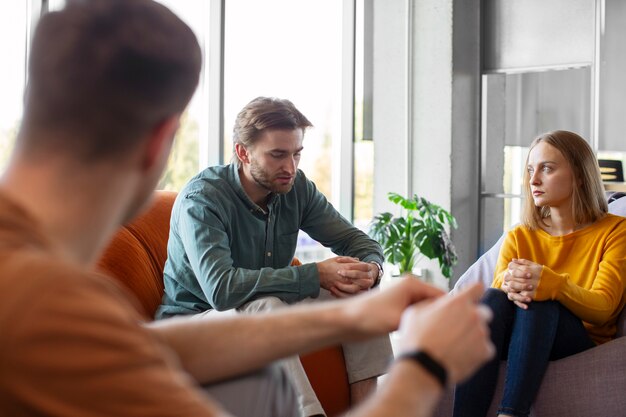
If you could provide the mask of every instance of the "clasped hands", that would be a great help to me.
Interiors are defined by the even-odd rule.
[[[527,309],[530,302],[535,299],[543,266],[525,259],[512,259],[507,268],[503,276],[503,282],[501,288],[507,294],[508,298],[516,304],[519,308]]]
[[[345,256],[339,256],[328,259],[317,264],[320,280],[320,286],[330,292],[334,296],[338,298],[345,298],[369,290],[374,284],[378,278],[379,270],[378,266],[374,263],[370,262],[363,262],[356,258]]]

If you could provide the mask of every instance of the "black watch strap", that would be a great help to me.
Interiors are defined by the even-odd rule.
[[[439,381],[441,385],[445,388],[447,383],[447,372],[443,366],[436,360],[424,351],[419,350],[417,351],[409,352],[401,354],[396,359],[396,361],[408,359],[415,361],[418,363],[427,371]]]

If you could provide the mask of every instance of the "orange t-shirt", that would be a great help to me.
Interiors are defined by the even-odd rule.
[[[112,280],[59,260],[51,243],[24,211],[0,195],[0,416],[108,416],[212,416],[219,413],[219,408],[211,403],[190,378],[178,365],[174,354],[143,328],[132,298]]]

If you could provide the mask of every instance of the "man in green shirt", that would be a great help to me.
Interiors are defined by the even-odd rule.
[[[305,129],[312,125],[288,100],[259,97],[248,104],[238,115],[234,130],[234,162],[229,165],[208,168],[192,179],[180,193],[173,208],[167,260],[164,272],[165,295],[157,317],[236,309],[250,313],[277,308],[312,298],[330,299],[348,297],[368,290],[378,284],[382,270],[383,254],[380,246],[339,214],[298,167]],[[392,355],[388,336],[363,343],[344,345],[347,368],[352,388],[353,401],[357,402],[375,387],[376,377],[383,373]],[[339,255],[321,262],[291,267],[300,229]],[[301,405],[305,415],[324,414],[297,357],[285,361],[301,397]]]
[[[446,388],[466,377],[495,352],[488,338],[488,311],[476,304],[483,290],[479,285],[461,294],[447,297],[443,292],[409,277],[390,289],[332,303],[296,307],[271,314],[178,318],[147,323],[139,316],[137,300],[115,280],[96,272],[96,262],[110,239],[146,205],[166,165],[181,116],[196,87],[202,64],[201,48],[191,29],[163,5],[149,0],[70,0],[62,11],[47,13],[40,18],[31,43],[23,118],[10,160],[0,178],[0,333],[2,340],[0,359],[0,416],[23,417],[61,416],[120,417],[213,417],[238,416],[291,417],[297,414],[294,392],[282,373],[269,363],[283,357],[351,340],[363,340],[399,329],[398,352],[401,356],[390,367],[388,379],[372,400],[351,411],[350,416],[430,416]]]

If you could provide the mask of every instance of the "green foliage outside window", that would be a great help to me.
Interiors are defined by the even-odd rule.
[[[186,112],[181,119],[181,125],[177,133],[168,164],[168,166],[161,179],[158,188],[163,190],[178,191],[194,176],[199,172],[199,137],[198,124],[197,120],[190,119]]]

